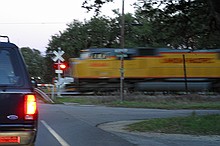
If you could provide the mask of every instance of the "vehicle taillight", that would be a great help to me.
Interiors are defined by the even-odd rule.
[[[35,115],[37,111],[37,106],[36,99],[35,95],[25,95],[25,102],[24,106],[26,107],[24,107],[25,113],[25,120],[33,120],[35,117]]]

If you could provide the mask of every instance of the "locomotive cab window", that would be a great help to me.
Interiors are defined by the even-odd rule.
[[[85,60],[83,59],[88,59],[90,55],[90,53],[89,52],[85,52],[80,54],[80,59]]]
[[[90,57],[92,58],[90,59],[106,59],[107,58],[107,54],[105,53],[92,53]]]

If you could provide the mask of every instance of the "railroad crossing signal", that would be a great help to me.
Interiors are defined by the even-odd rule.
[[[57,62],[58,66],[57,70],[55,70],[55,73],[59,74],[58,75],[58,85],[57,83],[58,86],[57,95],[60,96],[60,87],[61,81],[60,80],[62,72],[63,74],[62,66],[59,66],[62,64],[60,63],[64,61],[64,58],[61,56],[64,54],[64,50],[63,52],[59,47],[58,50],[59,51],[53,51],[53,53],[55,56],[55,57],[51,59],[55,62]]]

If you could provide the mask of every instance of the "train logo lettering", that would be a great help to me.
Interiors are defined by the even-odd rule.
[[[214,58],[186,58],[186,63],[214,63]],[[162,60],[162,63],[183,63],[183,59],[181,58],[166,58]]]

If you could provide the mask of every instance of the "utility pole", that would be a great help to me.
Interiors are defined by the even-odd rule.
[[[188,87],[187,76],[186,63],[186,59],[184,54],[182,55],[183,57],[183,68],[184,76],[185,86],[185,90],[188,95]]]
[[[122,8],[121,21],[121,36],[120,45],[121,49],[124,49],[125,40],[124,39],[124,34],[125,20],[124,7],[124,0],[122,0]]]
[[[124,54],[125,53],[121,52],[121,57],[120,61],[121,59],[120,74],[120,94],[121,102],[125,101],[124,100]],[[120,42],[120,46],[123,51],[124,48],[124,40],[125,42],[124,37],[124,30],[125,22],[124,7],[124,0],[122,0],[122,7],[121,22],[121,35]]]

